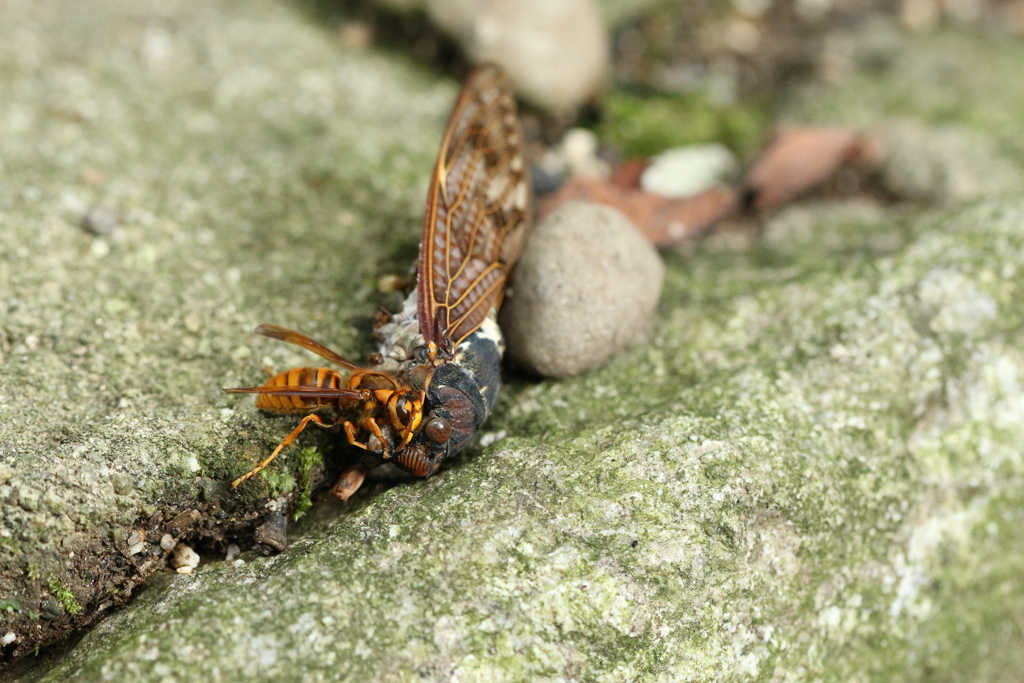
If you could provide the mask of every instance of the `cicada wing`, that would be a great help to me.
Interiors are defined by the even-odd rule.
[[[420,247],[418,283],[418,309],[420,330],[426,340],[449,352],[482,324],[492,309],[500,306],[508,272],[520,254],[531,215],[532,192],[513,92],[505,73],[495,65],[483,65],[472,72],[464,85],[448,121],[429,188]]]

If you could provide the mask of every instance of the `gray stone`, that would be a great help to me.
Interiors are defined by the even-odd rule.
[[[597,92],[603,84],[609,64],[609,38],[599,10],[593,0],[520,0],[516,2],[501,0],[378,0],[383,4],[398,10],[424,9],[438,27],[458,41],[469,58],[477,62],[494,61],[507,71],[519,95],[534,105],[556,114],[569,113]]]
[[[110,236],[114,234],[117,226],[121,222],[122,218],[119,211],[110,207],[104,206],[96,206],[89,209],[83,216],[81,220],[81,225],[84,229],[93,234],[99,236]]]
[[[881,180],[886,189],[898,198],[942,204],[954,204],[985,197],[1017,192],[1022,184],[1022,174],[1018,166],[990,136],[961,125],[929,127],[913,121],[901,121],[885,125],[878,132],[883,142],[885,158],[881,172]]]
[[[627,345],[643,339],[659,297],[665,269],[656,250],[619,211],[606,206],[581,202],[569,202],[549,214],[533,231],[513,275],[500,318],[506,337],[509,357],[529,371],[547,377],[566,378],[598,367]]]

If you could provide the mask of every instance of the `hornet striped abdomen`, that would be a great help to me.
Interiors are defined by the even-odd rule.
[[[345,378],[339,372],[326,368],[304,367],[281,372],[269,380],[263,387],[309,387],[333,389],[339,389],[346,386]],[[257,395],[256,407],[270,412],[289,413],[304,413],[312,410],[334,406],[338,400],[315,395],[307,396],[293,396],[270,393],[261,393]]]

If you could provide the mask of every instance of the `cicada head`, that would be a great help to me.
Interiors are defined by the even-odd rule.
[[[395,461],[398,466],[416,476],[425,477],[434,474],[446,458],[456,454],[466,447],[480,427],[486,417],[488,410],[483,398],[468,374],[455,363],[447,363],[435,369],[428,380],[420,427],[407,446],[397,454]]]

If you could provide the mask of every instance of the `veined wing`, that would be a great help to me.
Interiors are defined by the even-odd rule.
[[[420,247],[418,281],[418,310],[420,330],[427,342],[434,342],[443,352],[449,352],[483,323],[490,311],[500,305],[508,272],[520,253],[530,217],[532,194],[514,97],[506,75],[497,65],[483,65],[472,72],[461,90],[447,124],[429,188]]]

